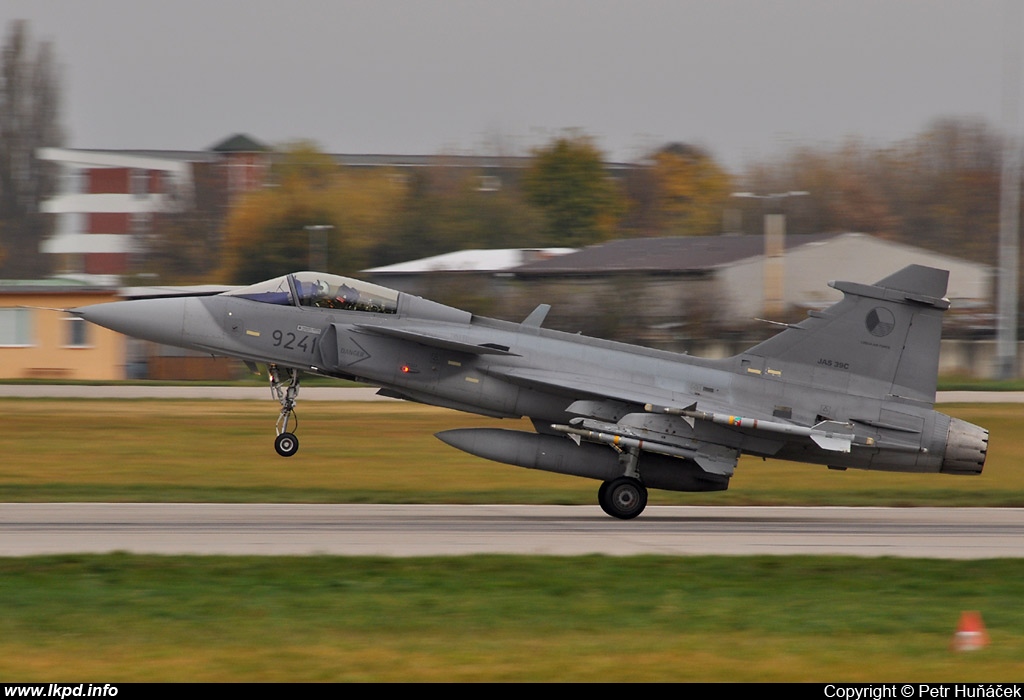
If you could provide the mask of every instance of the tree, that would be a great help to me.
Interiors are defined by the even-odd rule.
[[[523,179],[523,188],[527,201],[544,211],[547,221],[546,243],[550,245],[582,246],[599,242],[611,236],[624,210],[623,197],[606,171],[602,154],[589,137],[572,130],[547,146],[532,151],[532,161]]]
[[[47,41],[33,47],[26,22],[16,21],[11,23],[0,57],[0,275],[25,277],[43,275],[48,269],[47,257],[40,252],[40,244],[49,231],[50,219],[39,212],[39,204],[55,191],[56,179],[54,165],[36,159],[37,148],[61,146],[64,137],[59,124],[60,92],[52,47]]]
[[[808,195],[775,202],[785,212],[787,233],[802,234],[855,231],[893,239],[900,225],[899,216],[892,208],[889,193],[892,173],[888,173],[879,160],[879,152],[852,138],[835,148],[796,147],[779,159],[755,166],[746,173],[742,188],[764,195],[794,191],[807,191]],[[763,230],[764,200],[737,200],[734,206],[745,211],[743,224],[746,232],[760,234]]]
[[[945,118],[932,122],[924,132],[888,152],[888,172],[900,175],[889,183],[888,192],[902,215],[901,238],[905,241],[977,260],[995,261],[999,226],[999,198],[1003,142],[999,133],[980,120]]]
[[[787,229],[790,233],[818,233],[832,231],[858,231],[983,262],[994,262],[998,229],[999,187],[1002,142],[999,134],[980,120],[938,119],[922,133],[886,148],[872,147],[853,139],[836,148],[798,147],[779,159],[752,167],[745,176],[743,188],[763,193],[804,190],[810,195],[786,201]],[[745,227],[749,233],[760,229],[760,208],[751,203]]]
[[[670,143],[648,156],[628,181],[627,189],[630,200],[630,210],[623,227],[643,235],[704,235],[717,233],[721,230],[723,213],[733,188],[731,176],[707,153],[701,149],[687,144]]]
[[[479,171],[441,166],[420,169],[409,176],[410,186],[392,231],[374,249],[370,262],[375,265],[383,265],[426,257],[469,248],[495,248],[539,246],[543,244],[545,223],[541,212],[526,203],[514,186],[493,190],[481,187]]]
[[[228,199],[227,185],[222,166],[212,163],[194,163],[193,167],[194,191],[186,196],[174,191],[166,195],[173,203],[167,210],[156,215],[149,232],[141,242],[144,247],[134,263],[132,273],[150,279],[154,277],[164,284],[195,284],[206,282],[221,266],[222,231]]]
[[[326,225],[331,227],[327,233],[328,272],[351,274],[362,268],[374,243],[385,237],[405,195],[403,186],[387,171],[358,172],[342,170],[327,156],[307,142],[285,146],[271,174],[276,186],[244,194],[233,203],[225,223],[223,278],[232,283],[250,283],[309,267],[311,249],[315,245],[307,226]]]

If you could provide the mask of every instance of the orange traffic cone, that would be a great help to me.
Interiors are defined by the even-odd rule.
[[[989,638],[980,614],[976,611],[964,611],[961,615],[958,628],[952,640],[952,650],[957,651],[971,651],[983,648],[989,644]]]

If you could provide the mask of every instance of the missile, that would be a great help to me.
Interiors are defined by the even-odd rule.
[[[552,429],[570,436],[578,443],[578,438],[593,442],[607,444],[621,451],[627,451],[633,449],[653,452],[661,454],[689,459],[697,459],[697,450],[674,446],[649,440],[645,440],[625,434],[616,432],[604,432],[566,425],[552,424]]]
[[[571,421],[572,425],[550,425],[553,430],[568,435],[578,446],[582,440],[609,445],[618,452],[634,450],[688,460],[695,462],[706,472],[728,477],[732,475],[738,461],[739,454],[737,450],[725,446],[699,442],[694,442],[689,446],[678,445],[639,437],[628,428],[621,426],[578,418]]]
[[[736,428],[746,428],[796,436],[808,437],[824,450],[849,453],[852,445],[868,447],[876,446],[872,437],[860,437],[853,435],[853,424],[834,421],[823,421],[811,427],[704,411],[694,410],[695,405],[687,408],[680,408],[645,404],[646,412],[682,416],[693,428],[695,419]]]

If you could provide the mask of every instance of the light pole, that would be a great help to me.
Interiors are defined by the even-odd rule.
[[[309,233],[309,270],[315,271],[327,272],[328,256],[328,231],[333,230],[334,225],[307,225],[303,228]],[[314,246],[314,238],[318,239]],[[317,232],[321,235],[316,236]]]
[[[740,192],[732,193],[732,197],[760,199],[764,202],[764,218],[765,260],[763,269],[764,315],[780,315],[785,309],[784,284],[785,214],[781,212],[781,201],[789,197],[810,195],[808,191],[791,191],[762,195],[749,192]]]
[[[997,322],[995,378],[1005,380],[1017,377],[1019,290],[1020,221],[1019,217],[1021,174],[1021,143],[1019,137],[1018,105],[1020,92],[1021,59],[1020,55],[1021,9],[1019,4],[1008,0],[1005,4],[1003,86],[1003,114],[1004,140],[1001,178],[997,292]]]

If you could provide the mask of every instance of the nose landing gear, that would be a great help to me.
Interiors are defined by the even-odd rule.
[[[268,370],[272,392],[275,398],[281,405],[281,410],[276,425],[277,436],[275,440],[275,449],[280,456],[289,457],[295,454],[299,447],[299,442],[296,436],[289,430],[289,423],[293,421],[297,429],[298,422],[295,413],[295,406],[300,386],[299,372],[295,369],[288,370],[289,378],[286,382],[282,382],[276,365],[270,364]]]

